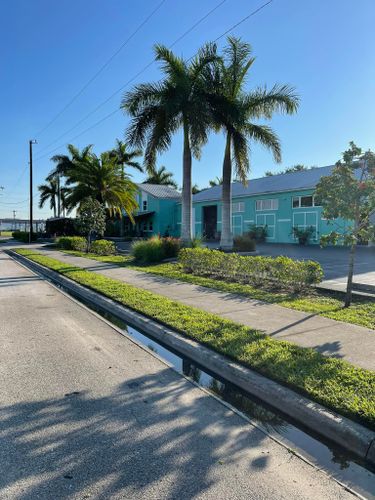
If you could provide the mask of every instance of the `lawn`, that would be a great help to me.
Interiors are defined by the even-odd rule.
[[[258,331],[193,307],[188,306],[161,296],[93,272],[74,267],[30,249],[17,249],[19,253],[84,285],[128,307],[171,327],[183,334],[285,385],[338,412],[375,429],[375,373],[352,365],[342,360],[325,357],[313,349],[304,348],[285,341],[275,340]],[[119,262],[117,256],[113,262]]]
[[[203,277],[185,273],[178,263],[165,263],[154,265],[141,265],[135,263],[133,257],[116,255],[112,256],[101,256],[73,251],[64,251],[70,254],[88,258],[103,262],[129,267],[149,273],[211,288],[220,291],[239,294],[254,299],[276,304],[292,309],[320,315],[332,319],[363,326],[375,330],[375,300],[364,298],[354,298],[350,308],[343,308],[343,297],[339,294],[317,291],[302,295],[268,291],[251,286]]]
[[[4,230],[0,231],[0,236],[11,237],[12,235],[12,231],[11,231]]]

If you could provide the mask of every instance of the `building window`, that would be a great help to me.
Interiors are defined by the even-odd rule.
[[[279,203],[279,199],[264,199],[262,200],[256,200],[256,211],[276,210],[278,210]]]
[[[245,206],[244,202],[238,202],[236,203],[232,203],[232,212],[236,213],[239,212],[244,212],[245,210]]]
[[[144,200],[142,206],[143,211],[147,211],[147,206],[148,204],[147,200]]]
[[[151,220],[149,223],[149,231],[153,231],[153,224]]]
[[[292,204],[293,208],[300,208],[315,207],[320,206],[320,204],[319,200],[314,198],[313,194],[308,196],[297,196],[292,198]]]

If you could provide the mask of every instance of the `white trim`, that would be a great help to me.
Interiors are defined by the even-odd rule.
[[[276,215],[271,213],[263,213],[261,214],[256,214],[256,226],[258,226],[258,217],[262,216],[266,218],[268,216],[272,216],[275,224],[267,225],[268,224],[260,225],[264,227],[266,226],[270,228],[273,227],[273,237],[267,236],[266,239],[270,240],[274,240],[276,237]]]
[[[178,225],[181,225],[183,223],[181,222],[177,222]]]
[[[314,224],[311,224],[307,225],[306,222],[306,218],[307,214],[314,214],[315,216],[315,233],[313,236],[312,240],[314,241],[318,241],[318,213],[315,211],[301,211],[293,213],[293,223],[292,228],[296,226],[295,223],[295,215],[299,215],[303,214],[304,216],[304,224],[297,226],[306,229],[307,227],[314,226]],[[297,240],[297,238],[293,236],[293,240]]]
[[[291,219],[278,219],[277,222],[291,222]]]
[[[254,223],[254,220],[252,219],[250,220],[244,220],[245,223],[249,223],[250,222]]]
[[[259,199],[255,200],[255,210],[260,212],[267,211],[277,211],[279,208],[279,199],[277,198],[269,198],[265,199]],[[263,202],[270,202],[271,207],[270,208],[266,208],[264,207],[265,203]],[[258,203],[262,207],[258,208]]]
[[[199,221],[195,221],[195,224],[200,224],[203,222]]]
[[[243,216],[240,214],[235,214],[233,215],[232,216],[232,232],[234,236],[235,234],[235,228],[240,228],[240,233],[238,234],[242,235],[243,233]],[[240,224],[234,224],[234,219],[236,218],[240,218],[241,221]]]

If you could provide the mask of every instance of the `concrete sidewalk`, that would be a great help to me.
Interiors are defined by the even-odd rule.
[[[353,495],[316,468],[309,465],[225,406],[178,374],[154,356],[118,333],[106,323],[0,252],[0,392],[1,396],[0,417],[0,499],[7,499],[147,499],[259,499],[263,498],[314,499],[351,499]]]
[[[196,285],[181,282],[126,268],[100,262],[94,260],[70,255],[57,251],[44,248],[38,248],[44,254],[75,266],[90,270],[173,299],[185,304],[196,307],[254,328],[262,330],[272,337],[293,342],[304,347],[311,347],[328,356],[342,358],[356,365],[375,371],[375,331],[364,327],[336,321],[323,317],[294,310],[233,294],[222,292]]]

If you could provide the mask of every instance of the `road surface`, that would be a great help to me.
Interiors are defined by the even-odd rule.
[[[41,279],[0,252],[0,391],[1,397],[0,420],[0,499],[82,499],[86,498],[141,499],[348,499],[354,497],[336,482],[292,454],[229,409],[165,365],[162,361],[121,335],[109,325]]]

